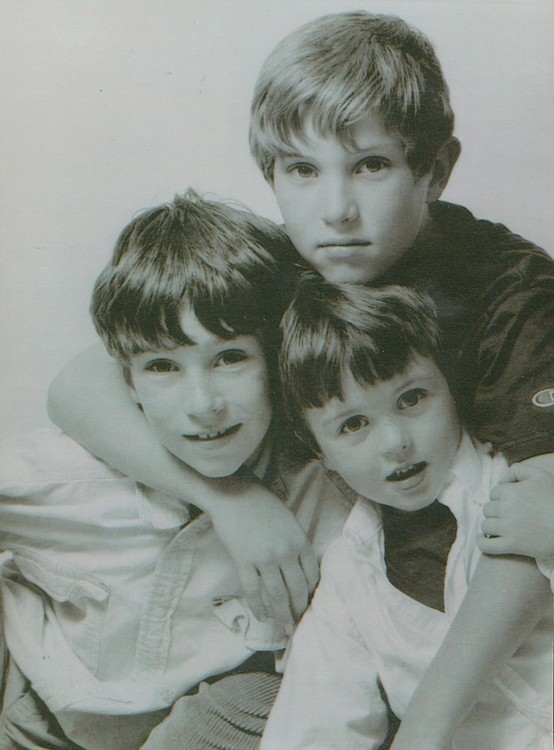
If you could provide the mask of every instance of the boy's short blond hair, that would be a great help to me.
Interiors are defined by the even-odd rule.
[[[251,110],[250,143],[252,154],[268,181],[272,182],[275,156],[291,151],[293,137],[302,137],[308,114],[317,133],[335,136],[348,143],[349,127],[369,112],[379,114],[388,129],[397,133],[404,144],[407,162],[418,177],[429,172],[437,152],[452,136],[454,123],[448,88],[432,44],[424,35],[397,17],[371,14],[366,12],[347,12],[323,16],[302,26],[279,43],[263,65],[256,86]]]

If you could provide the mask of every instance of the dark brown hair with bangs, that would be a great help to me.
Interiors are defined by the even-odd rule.
[[[306,423],[303,413],[308,409],[321,407],[334,398],[342,399],[342,385],[345,374],[350,372],[358,384],[370,386],[403,373],[416,353],[436,361],[440,358],[438,326],[434,304],[426,294],[401,286],[370,287],[350,284],[331,284],[314,272],[303,274],[293,298],[281,322],[283,340],[280,355],[280,369],[286,403],[291,423],[299,437],[317,452],[317,444]]]
[[[128,378],[127,362],[133,354],[191,344],[179,325],[183,305],[189,305],[204,328],[224,339],[245,335],[259,335],[275,371],[279,320],[286,303],[285,288],[289,258],[294,253],[285,232],[270,221],[223,203],[205,200],[190,190],[184,195],[175,197],[173,202],[144,211],[126,226],[117,241],[112,258],[97,280],[92,297],[91,312],[95,326],[109,352],[119,360]]]

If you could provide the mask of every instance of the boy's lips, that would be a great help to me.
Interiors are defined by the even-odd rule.
[[[395,470],[386,477],[386,482],[403,483],[405,482],[411,486],[416,484],[420,481],[422,473],[427,466],[427,462],[422,461]],[[414,482],[410,482],[410,480],[415,480]]]
[[[338,238],[321,242],[316,245],[320,248],[328,248],[333,249],[337,248],[352,249],[367,247],[372,244],[369,240],[357,239]]]
[[[338,239],[337,240],[325,241],[318,244],[316,249],[325,251],[327,256],[333,259],[338,260],[353,258],[359,255],[360,251],[366,249],[372,245],[369,241],[346,239],[342,240]]]
[[[184,434],[183,437],[190,441],[209,442],[220,440],[225,438],[237,432],[242,425],[239,423],[220,431],[215,430],[210,432],[204,432],[193,434]]]

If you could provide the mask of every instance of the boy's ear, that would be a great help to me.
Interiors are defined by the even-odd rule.
[[[458,159],[461,152],[461,146],[460,142],[456,137],[452,137],[449,141],[442,146],[437,153],[431,169],[431,180],[428,187],[427,202],[431,203],[439,199],[448,182],[453,169]]]

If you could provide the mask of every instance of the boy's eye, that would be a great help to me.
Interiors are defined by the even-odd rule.
[[[349,435],[358,432],[362,429],[369,424],[368,419],[362,416],[358,415],[349,418],[342,423],[339,429],[339,434],[344,435]]]
[[[387,160],[381,157],[372,157],[374,156],[366,158],[357,165],[356,173],[377,173],[386,168],[390,164]]]
[[[159,374],[163,374],[177,371],[178,367],[174,363],[169,360],[160,359],[149,362],[145,368],[145,370],[151,372]]]
[[[416,389],[412,389],[402,394],[397,401],[397,405],[399,409],[403,409],[410,408],[416,406],[427,396],[427,392],[423,389],[418,388]]]
[[[291,165],[287,170],[288,173],[298,177],[304,179],[315,177],[317,173],[315,168],[309,164],[304,164],[300,163]]]
[[[249,358],[245,351],[241,350],[227,350],[220,353],[215,361],[215,366],[230,366],[238,364],[243,362]]]

